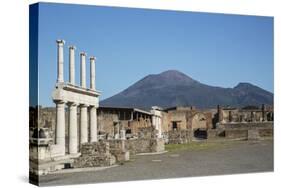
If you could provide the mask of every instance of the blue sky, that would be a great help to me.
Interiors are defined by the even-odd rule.
[[[43,106],[54,106],[51,96],[56,80],[56,39],[62,39],[66,41],[65,50],[64,79],[68,81],[68,46],[73,45],[77,46],[76,55],[76,83],[79,84],[79,52],[86,51],[88,55],[95,55],[98,59],[96,63],[96,88],[102,92],[101,100],[111,96],[123,90],[148,74],[157,74],[170,69],[178,70],[203,83],[214,86],[229,87],[234,87],[240,82],[249,82],[267,90],[273,92],[273,17],[247,16],[202,13],[139,9],[60,4],[41,3],[39,7],[39,60],[39,104]],[[87,84],[89,87],[89,63],[87,63]]]

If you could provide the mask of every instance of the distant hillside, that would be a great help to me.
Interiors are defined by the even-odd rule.
[[[123,91],[115,95],[100,102],[100,106],[118,106],[143,108],[146,109],[156,105],[157,106],[165,107],[178,106],[193,105],[199,108],[212,108],[217,106],[218,104],[223,105],[228,105],[240,107],[251,105],[260,105],[262,104],[273,105],[273,94],[263,89],[248,83],[240,83],[233,88],[226,88],[209,86],[201,83],[178,71],[174,70],[170,70],[159,74],[149,75],[145,77]]]

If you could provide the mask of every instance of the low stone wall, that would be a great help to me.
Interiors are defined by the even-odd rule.
[[[109,146],[110,150],[109,148],[111,154],[116,158],[116,162],[119,163],[123,163],[121,162],[128,161],[130,159],[130,155],[128,151],[127,151],[125,147],[126,141],[127,140],[108,140],[109,145],[110,147]]]
[[[110,146],[108,142],[100,141],[98,142],[90,143],[86,143],[82,145],[81,152],[81,156],[78,158],[74,160],[73,166],[74,168],[93,167],[109,166],[115,164],[116,162],[116,158],[109,152],[110,150]]]
[[[225,138],[232,139],[245,139],[245,141],[248,137],[248,130],[246,129],[242,130],[238,129],[227,129],[229,130],[225,130]]]
[[[257,129],[226,129],[225,132],[225,138],[234,139],[247,139],[251,140],[254,139],[258,139],[268,137],[273,137],[273,128],[261,128]]]
[[[144,153],[159,152],[164,151],[165,147],[164,146],[164,139],[132,139],[130,140],[105,140],[97,142],[91,143],[86,143],[82,145],[81,152],[81,156],[74,160],[73,166],[74,168],[93,167],[109,166],[118,163],[122,163],[130,159],[130,155],[134,155],[138,153]]]
[[[272,137],[274,133],[272,132],[274,132],[273,129],[274,128],[270,129],[259,129],[259,133],[260,137]]]
[[[219,123],[218,126],[219,128],[228,129],[257,129],[264,128],[262,129],[269,128],[273,128],[273,122],[241,122],[237,123],[233,122],[234,123]]]
[[[165,151],[165,143],[164,139],[152,139],[151,142],[151,152],[160,152]]]
[[[172,130],[168,132],[168,143],[171,144],[178,144],[187,143],[191,142],[192,138],[192,131],[190,130]]]
[[[138,138],[143,139],[151,139],[156,138],[157,130],[153,127],[141,127],[143,128],[138,128]]]
[[[131,155],[134,155],[138,153],[144,153],[159,152],[164,151],[165,148],[164,143],[164,139],[133,139],[129,140],[126,140],[125,143],[125,149],[129,151]]]
[[[216,129],[208,129],[207,132],[207,139],[214,139],[220,136],[220,131]]]
[[[246,140],[247,139],[251,140],[254,139],[258,139],[266,137],[272,137],[273,135],[273,122],[244,122],[242,123],[222,123],[218,124],[217,135],[219,137],[224,137],[228,139],[242,139]],[[219,135],[218,131],[219,132],[221,133]]]

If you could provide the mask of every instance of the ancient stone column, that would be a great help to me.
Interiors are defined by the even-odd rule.
[[[93,56],[91,57],[90,58],[90,89],[95,90],[95,62],[96,58]]]
[[[232,111],[229,111],[229,122],[232,122],[233,118],[232,117]]]
[[[152,127],[153,125],[155,129],[157,129],[156,126],[156,116],[152,115]]]
[[[162,136],[162,125],[161,127],[162,124],[161,117],[158,117],[158,138],[161,138]]]
[[[265,114],[265,106],[266,105],[262,104],[262,121],[266,121]]]
[[[126,140],[126,131],[127,130],[123,129],[121,130],[120,131],[120,139],[122,140]]]
[[[74,85],[75,85],[75,48],[76,50],[75,46],[70,46],[69,49],[69,82]]]
[[[80,55],[80,83],[81,87],[86,88],[86,54],[85,52],[81,52]]]
[[[65,42],[64,40],[59,40],[55,41],[57,42],[57,82],[64,82],[63,66],[64,57],[63,53],[63,49]]]
[[[89,142],[88,141],[88,115],[87,117],[88,113],[87,108],[89,106],[85,105],[81,105],[80,108],[80,138],[81,136],[80,141],[81,144]]]
[[[90,107],[90,142],[96,142],[98,141],[97,136],[97,112],[96,107]]]
[[[69,153],[72,154],[76,154],[78,151],[78,135],[77,118],[77,104],[73,103],[69,104]]]
[[[217,118],[218,122],[221,122],[222,120],[222,114],[220,105],[217,105],[217,116],[218,114]]]
[[[251,111],[251,116],[250,117],[252,123],[254,120],[254,113],[255,112]]]
[[[64,155],[65,153],[65,105],[64,101],[57,101],[56,104],[56,136],[55,140],[56,144],[61,146],[62,152]]]

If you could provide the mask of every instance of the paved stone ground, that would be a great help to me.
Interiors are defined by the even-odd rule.
[[[201,149],[186,149],[177,150],[160,155],[144,156],[135,156],[132,161],[128,162],[123,165],[99,171],[93,171],[59,174],[51,174],[40,177],[40,185],[45,186],[69,184],[95,183],[102,182],[125,181],[135,180],[156,179],[183,177],[201,176],[214,175],[229,174],[244,173],[273,171],[273,140],[267,140],[265,141],[257,141],[253,142],[245,141],[239,141],[224,143],[216,143],[216,147],[208,147]]]

